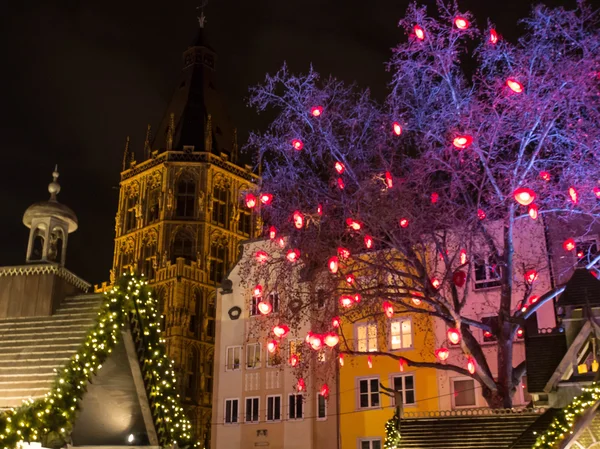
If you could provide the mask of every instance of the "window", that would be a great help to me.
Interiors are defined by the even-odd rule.
[[[498,325],[498,320],[497,316],[490,316],[488,317],[482,317],[481,320],[482,324],[486,325],[490,327],[492,331],[491,332],[487,330],[482,330],[483,342],[491,342],[496,341],[496,336],[493,334],[497,331]]]
[[[362,449],[381,449],[381,439],[360,439],[359,441],[360,445],[359,448]]]
[[[323,308],[325,305],[325,300],[326,298],[325,291],[321,289],[318,289],[316,293],[317,299],[317,307],[319,308]]]
[[[246,398],[245,403],[245,422],[250,423],[259,422],[259,397],[252,397],[250,398]]]
[[[185,232],[179,231],[176,235],[173,243],[172,252],[172,256],[173,262],[176,258],[181,257],[190,260],[193,258],[193,241],[192,236]]]
[[[242,202],[239,209],[240,214],[239,219],[239,229],[238,227],[240,233],[249,236],[252,232],[252,214]]]
[[[215,323],[214,319],[208,319],[207,321],[206,332],[206,336],[210,338],[214,338],[215,330]]]
[[[404,406],[405,405],[413,405],[416,403],[415,392],[415,382],[414,375],[403,375],[399,376],[392,376],[392,386],[395,391],[400,391]]]
[[[473,379],[460,379],[456,380],[452,379],[453,387],[454,407],[463,407],[476,406],[475,383]]]
[[[148,193],[147,210],[146,214],[147,216],[147,223],[151,224],[158,221],[160,217],[160,207],[159,203],[160,193],[160,189],[153,189]]]
[[[213,204],[212,221],[225,227],[227,220],[227,214],[228,192],[224,187],[215,187],[213,190]]]
[[[289,401],[288,406],[289,418],[290,420],[301,419],[303,418],[303,395],[299,394],[289,394]]]
[[[304,342],[304,340],[290,340],[289,343],[289,348],[288,361],[293,356],[294,356],[298,357],[297,358],[299,362],[301,358],[301,353]]]
[[[474,267],[475,289],[481,289],[499,286],[501,282],[500,280],[501,276],[500,270],[494,256],[483,256],[479,255],[474,257]]]
[[[273,292],[268,295],[268,300],[272,306],[272,312],[275,313],[279,312],[280,304],[280,296],[278,292]]]
[[[259,368],[261,360],[261,351],[259,343],[251,343],[246,346],[246,367],[249,369]]]
[[[238,399],[225,399],[225,424],[231,424],[238,423],[238,415],[239,403]]]
[[[327,402],[325,396],[319,393],[318,392],[317,399],[317,419],[320,420],[325,420],[327,417]]]
[[[137,196],[131,196],[127,198],[125,210],[126,210],[125,217],[125,232],[129,231],[136,228],[136,210]]]
[[[390,341],[392,350],[412,348],[412,323],[410,319],[404,319],[400,320],[394,320],[390,322],[390,335],[391,339]]]
[[[267,358],[266,356],[267,362],[267,367],[275,367],[280,365],[281,363],[281,357],[279,345],[272,353],[267,350]]]
[[[266,421],[281,421],[281,396],[277,396],[267,396],[267,412]]]
[[[231,346],[226,348],[226,365],[225,367],[226,371],[239,370],[241,365],[240,365],[242,346]]]
[[[599,245],[597,239],[594,237],[589,237],[576,240],[576,249],[575,253],[577,258],[577,267],[584,267],[591,262],[598,252]]]
[[[143,272],[148,279],[153,279],[155,272],[154,266],[155,267],[156,244],[155,240],[154,242],[146,242],[146,244],[143,248],[143,252],[142,256],[143,262]]]
[[[380,406],[379,383],[379,378],[367,378],[365,379],[359,379],[358,392],[359,390],[359,408],[372,408]]]
[[[176,213],[177,217],[186,218],[194,217],[195,207],[196,185],[193,179],[181,179],[177,185],[177,202]]]
[[[185,380],[185,398],[194,398],[197,388],[197,377],[196,375],[199,371],[198,355],[196,351],[191,351],[188,356],[188,359],[186,367]]]
[[[262,297],[258,296],[252,296],[250,301],[250,305],[249,309],[250,313],[250,316],[255,316],[259,315],[258,304],[262,299]]]
[[[210,261],[210,280],[214,282],[219,283],[222,281],[225,274],[226,262],[226,248],[223,246],[214,244],[211,246]]]
[[[377,327],[376,323],[356,323],[355,326],[356,346],[356,350],[360,352],[366,352],[377,351]]]

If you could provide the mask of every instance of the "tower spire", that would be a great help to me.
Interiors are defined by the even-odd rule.
[[[202,0],[201,4],[197,7],[196,8],[197,11],[199,11],[199,15],[197,17],[200,29],[204,29],[206,22],[207,22],[206,17],[204,13],[204,9],[208,3],[208,0]]]
[[[124,152],[122,167],[122,171],[125,171],[129,160],[129,150],[130,138],[131,137],[127,136],[125,145]]]
[[[144,145],[144,152],[147,160],[151,157],[151,147],[150,143],[151,135],[151,125],[149,124],[148,123],[147,128],[146,135]]]
[[[173,145],[174,133],[174,113],[170,113],[169,119],[169,123],[167,131],[166,142],[166,147],[167,151],[172,150]]]

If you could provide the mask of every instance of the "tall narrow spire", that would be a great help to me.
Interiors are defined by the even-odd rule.
[[[125,171],[130,157],[129,152],[130,138],[131,137],[127,136],[124,151],[124,153],[122,165],[122,171]]]
[[[204,13],[204,9],[208,3],[208,0],[203,0],[200,5],[196,8],[199,13],[197,17],[200,29],[201,28],[202,30],[205,26],[206,22],[206,17]]]
[[[208,114],[205,132],[205,151],[210,152],[212,152],[212,144],[213,140],[212,131],[212,118],[211,114]]]
[[[147,128],[146,135],[144,145],[144,153],[147,160],[151,157],[151,152],[152,152],[150,143],[151,135],[151,125],[149,124],[148,123]]]
[[[231,155],[232,155],[231,159],[233,163],[236,163],[237,161],[239,149],[238,144],[238,137],[237,128],[233,128],[233,135],[232,148]]]
[[[174,117],[174,113],[170,113],[168,129],[167,128],[166,144],[166,148],[168,151],[173,149],[173,141],[175,124]]]

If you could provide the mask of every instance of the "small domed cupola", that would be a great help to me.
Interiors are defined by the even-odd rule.
[[[23,217],[23,222],[30,230],[26,260],[29,263],[49,262],[64,266],[65,262],[68,235],[78,229],[78,221],[74,212],[67,206],[58,202],[57,196],[61,189],[57,181],[59,174],[56,167],[52,174],[53,180],[47,187],[51,198],[47,201],[35,203],[26,210]]]

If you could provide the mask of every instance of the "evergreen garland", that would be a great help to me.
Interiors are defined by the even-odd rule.
[[[131,313],[140,324],[145,357],[139,360],[160,445],[164,447],[175,443],[181,448],[200,445],[192,441],[191,426],[180,404],[173,364],[167,357],[163,340],[160,336],[160,316],[153,301],[147,281],[128,275],[123,278],[108,292],[104,292],[104,300],[94,326],[87,335],[84,343],[65,366],[59,370],[51,390],[41,399],[28,401],[18,408],[0,414],[0,447],[7,449],[15,448],[21,442],[40,442],[46,447],[62,447],[71,433],[77,414],[78,406],[86,391],[88,383],[108,357],[119,340],[121,331]]]
[[[384,444],[384,449],[395,449],[399,448],[401,436],[400,432],[398,430],[398,416],[396,412],[393,417],[385,423],[385,430],[386,434]]]

